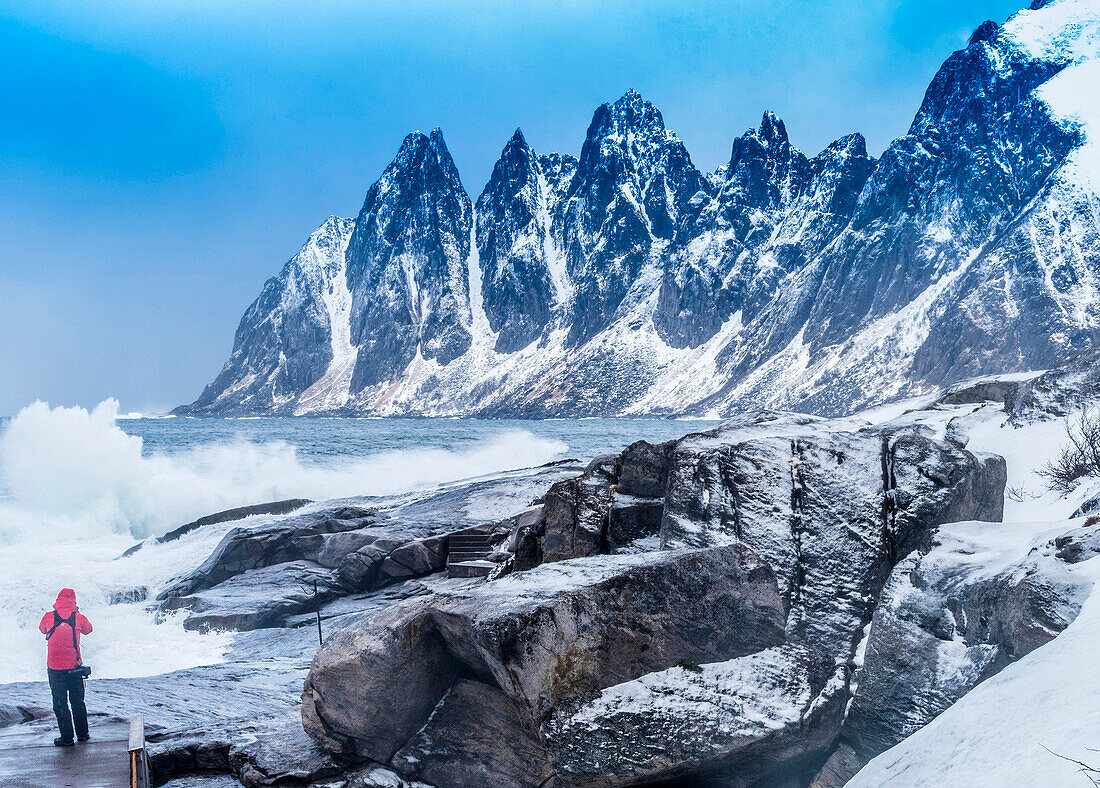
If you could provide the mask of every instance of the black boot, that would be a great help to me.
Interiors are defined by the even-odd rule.
[[[54,738],[54,745],[60,747],[69,747],[74,746],[75,742],[69,738],[68,740],[61,737]]]

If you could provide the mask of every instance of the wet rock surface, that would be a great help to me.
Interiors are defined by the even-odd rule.
[[[227,628],[238,630],[283,626],[291,616],[314,611],[329,601],[374,590],[440,571],[446,567],[448,533],[474,527],[506,532],[515,526],[511,516],[540,500],[555,481],[575,475],[583,466],[569,460],[534,469],[507,473],[494,478],[441,486],[436,490],[421,494],[324,502],[297,509],[291,515],[229,530],[208,558],[199,567],[181,576],[156,596],[162,612],[189,611],[185,627],[196,630]]]
[[[542,785],[548,776],[564,785],[631,785],[667,780],[702,779],[746,785],[779,775],[807,785],[836,747],[860,643],[893,566],[908,554],[931,548],[938,525],[960,519],[998,520],[1002,514],[1005,468],[1001,458],[975,455],[911,429],[854,429],[843,423],[765,411],[659,447],[641,443],[590,463],[579,476],[552,484],[541,509],[514,518],[501,546],[511,573],[491,581],[454,581],[377,616],[362,618],[328,640],[315,657],[302,697],[305,729],[339,757],[370,758],[405,776],[443,786],[464,784],[452,775],[487,784]],[[524,767],[487,744],[479,750],[469,743],[505,729],[526,753]],[[386,676],[400,676],[400,698]]]

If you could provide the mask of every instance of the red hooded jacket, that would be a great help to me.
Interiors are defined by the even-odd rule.
[[[61,623],[49,639],[47,647],[47,667],[56,670],[70,670],[82,664],[78,651],[74,646],[73,632],[69,624]],[[92,625],[84,615],[78,612],[75,593],[72,589],[65,588],[60,591],[53,608],[63,620],[75,612],[76,632],[76,640],[79,645],[79,636],[92,633]],[[39,629],[44,634],[48,632],[55,622],[53,612],[47,612],[41,619]]]

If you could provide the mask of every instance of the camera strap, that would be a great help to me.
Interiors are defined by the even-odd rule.
[[[78,662],[78,666],[82,664],[82,660],[80,652],[76,627],[76,611],[73,611],[68,618],[61,618],[57,611],[53,610],[54,624],[45,635],[48,642],[57,629],[61,624],[65,624],[69,625],[71,630],[74,650],[76,654]]]

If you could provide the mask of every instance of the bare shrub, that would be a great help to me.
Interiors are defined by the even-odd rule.
[[[1093,413],[1083,413],[1076,425],[1067,420],[1066,430],[1069,441],[1062,449],[1059,455],[1036,472],[1046,480],[1047,486],[1051,489],[1065,495],[1073,491],[1082,479],[1090,477],[1100,477],[1100,411]]]
[[[1028,499],[1038,497],[1036,494],[1030,492],[1021,484],[1016,486],[1007,486],[1005,492],[1006,498],[1015,502],[1023,502]]]

